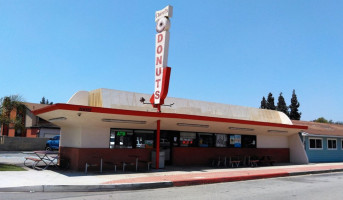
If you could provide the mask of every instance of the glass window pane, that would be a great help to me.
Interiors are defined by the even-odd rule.
[[[322,140],[321,139],[317,139],[316,142],[316,148],[322,148]]]
[[[199,134],[199,147],[212,147],[214,146],[213,135],[211,134],[201,134],[203,133]]]
[[[155,136],[153,131],[139,130],[134,130],[136,138],[135,142],[136,144],[135,143],[136,148],[153,148],[153,144],[154,138]]]
[[[115,130],[111,129],[110,134],[110,146],[109,146],[112,150],[115,146]]]
[[[189,147],[196,146],[196,133],[188,132],[181,132],[180,135],[180,146],[183,147]]]
[[[132,148],[133,140],[133,131],[131,130],[125,130],[115,129],[111,129],[110,132],[110,148]]]
[[[322,140],[318,139],[316,142],[316,147],[319,149],[323,148]]]
[[[316,148],[315,141],[315,139],[310,139],[310,148]]]
[[[328,139],[328,149],[336,149],[337,143],[336,145],[336,140],[332,139]]]
[[[256,136],[254,135],[242,135],[242,147],[245,148],[256,148]]]
[[[216,134],[216,147],[226,147],[227,145],[227,135],[223,134]]]

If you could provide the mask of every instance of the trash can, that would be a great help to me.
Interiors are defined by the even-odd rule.
[[[165,153],[164,151],[160,151],[159,160],[159,168],[164,168],[165,162]],[[152,159],[152,167],[155,168],[156,168],[156,151],[152,151],[151,157]]]

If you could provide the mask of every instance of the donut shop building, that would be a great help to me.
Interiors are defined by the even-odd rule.
[[[303,163],[308,161],[298,133],[306,129],[306,126],[293,125],[291,121],[285,114],[276,111],[192,100],[166,97],[168,92],[171,69],[167,64],[171,22],[170,21],[173,15],[173,6],[168,6],[155,13],[156,30],[155,41],[155,79],[154,83],[155,89],[152,95],[106,89],[99,89],[91,91],[80,91],[74,94],[66,104],[57,104],[35,111],[34,114],[57,125],[61,128],[60,146],[60,157],[65,160],[69,160],[71,168],[75,170],[83,170],[86,164],[98,162],[100,157],[104,162],[126,162],[134,156],[140,160],[154,163],[158,170],[160,163],[160,152],[164,153],[161,166],[168,165],[188,166],[195,165],[207,165],[211,159],[221,157],[229,157],[239,155],[243,157],[269,155],[277,162],[286,163],[290,162]],[[145,103],[145,99],[149,99],[149,103]],[[155,162],[152,160],[155,154]]]
[[[298,133],[307,130],[307,126],[293,125],[291,120],[284,114],[277,111],[208,102],[177,98],[166,98],[164,104],[173,106],[165,106],[161,108],[161,112],[157,112],[156,108],[142,103],[141,98],[149,99],[151,95],[108,89],[99,89],[91,91],[80,91],[74,94],[66,104],[57,104],[34,111],[36,115],[61,127],[60,148],[61,159],[69,159],[71,169],[84,171],[85,163],[96,162],[96,159],[101,158],[105,161],[125,161],[132,155],[139,156],[139,160],[151,160],[152,152],[156,150],[157,145],[165,154],[164,161],[166,165],[185,166],[191,166],[208,165],[210,159],[219,156],[232,156],[236,155],[247,156],[257,155],[255,156],[271,155],[278,163],[307,163],[307,157]],[[157,141],[157,129],[160,129],[160,139]]]

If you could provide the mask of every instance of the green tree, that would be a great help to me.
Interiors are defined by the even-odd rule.
[[[40,104],[45,104],[52,105],[53,103],[54,102],[50,102],[48,101],[50,100],[46,99],[45,98],[43,95],[41,102],[40,100]]]
[[[288,106],[287,106],[283,96],[282,97],[282,92],[281,92],[278,98],[278,101],[276,109],[277,110],[284,113],[288,116],[289,116]]]
[[[314,122],[325,123],[329,123],[329,121],[323,117],[320,117],[312,121]]]
[[[13,127],[17,130],[25,131],[24,130],[25,126],[23,123],[23,118],[26,108],[27,107],[23,104],[22,97],[18,95],[12,95],[10,96],[6,96],[0,99],[0,125],[4,124],[5,125],[13,125]],[[10,114],[12,110],[16,110],[17,112],[15,119],[10,119]]]
[[[267,102],[264,96],[263,96],[260,107],[260,109],[267,109]]]
[[[43,95],[41,102],[40,100],[40,104],[46,104],[45,97]]]
[[[267,104],[266,108],[272,110],[276,110],[275,103],[274,102],[274,98],[272,94],[273,93],[269,93],[267,98],[267,102],[266,106]]]
[[[297,97],[295,93],[295,90],[293,89],[292,97],[291,99],[291,103],[289,107],[290,109],[290,113],[289,115],[290,119],[295,120],[300,120],[301,116],[301,114],[303,113],[299,112],[298,107],[299,109],[300,104],[297,99]]]
[[[320,117],[314,120],[313,121],[313,122],[324,123],[334,124],[343,125],[343,122],[339,121],[334,122],[333,120],[327,120],[327,119],[323,117]]]

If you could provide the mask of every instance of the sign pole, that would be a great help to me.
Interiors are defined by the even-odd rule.
[[[157,127],[156,142],[156,169],[159,169],[159,163],[160,147],[160,120],[157,120]]]

